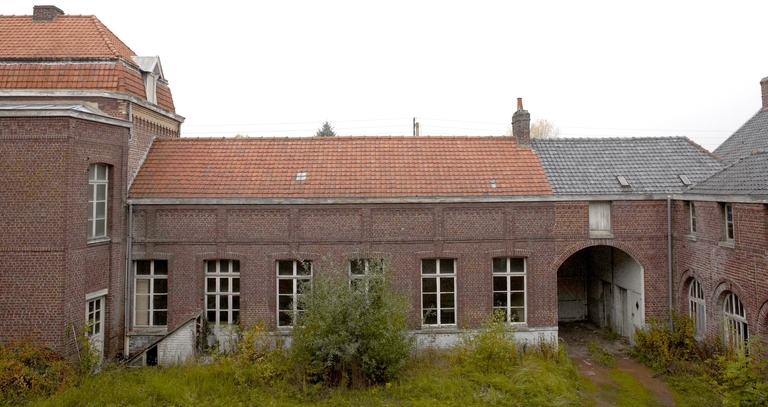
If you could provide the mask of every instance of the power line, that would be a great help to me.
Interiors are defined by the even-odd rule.
[[[317,124],[316,120],[309,122],[295,122],[273,123],[261,123],[239,124],[188,124],[184,127],[221,127],[244,126],[256,126],[279,125],[311,124]],[[409,118],[392,118],[388,119],[370,119],[348,120],[339,120],[333,122],[335,123],[361,122],[378,121],[386,121],[405,120],[409,120]]]

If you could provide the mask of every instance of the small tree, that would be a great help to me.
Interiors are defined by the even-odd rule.
[[[408,332],[407,319],[410,309],[410,302],[406,296],[395,291],[392,285],[393,278],[384,268],[381,261],[369,260],[367,273],[361,278],[350,282],[346,268],[341,267],[334,271],[314,277],[311,288],[300,299],[300,307],[305,311],[298,316],[294,326],[292,350],[298,364],[302,366],[308,379],[313,382],[324,382],[332,386],[348,385],[354,387],[388,382],[395,378],[403,367],[413,347],[414,339]]]
[[[333,129],[333,128],[327,120],[317,131],[315,135],[317,137],[325,137],[336,136],[336,134]]]
[[[560,129],[551,121],[544,119],[536,119],[530,126],[530,139],[547,138],[552,138],[559,137],[560,133]],[[513,136],[512,125],[508,126],[506,136]]]

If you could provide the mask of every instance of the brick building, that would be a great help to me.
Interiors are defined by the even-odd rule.
[[[200,318],[209,320],[220,340],[226,337],[228,324],[265,321],[270,329],[288,335],[302,283],[330,270],[347,269],[352,277],[365,272],[367,260],[382,259],[395,274],[395,284],[410,296],[414,308],[409,323],[421,340],[452,341],[459,329],[475,327],[495,309],[502,309],[520,337],[557,336],[558,322],[589,319],[629,337],[651,317],[667,320],[671,307],[693,315],[701,333],[724,334],[737,345],[751,333],[765,335],[768,324],[768,211],[767,162],[768,107],[762,109],[713,154],[685,138],[529,140],[529,115],[520,104],[512,119],[515,137],[367,137],[180,139],[177,134],[183,118],[177,115],[158,59],[138,57],[94,17],[66,16],[54,7],[36,7],[34,16],[0,17],[0,35],[19,40],[0,44],[0,147],[4,213],[0,243],[0,338],[31,337],[73,354],[70,329],[87,321],[99,322],[106,357],[124,354],[151,363],[185,359],[193,350]]]

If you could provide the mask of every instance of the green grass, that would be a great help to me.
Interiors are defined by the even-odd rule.
[[[530,354],[521,357],[518,365],[510,373],[482,372],[452,360],[448,353],[433,350],[412,356],[399,379],[386,385],[355,390],[340,388],[333,389],[319,385],[304,384],[293,371],[279,379],[267,383],[251,380],[259,374],[249,374],[249,367],[238,366],[225,360],[206,365],[197,364],[168,368],[114,369],[97,375],[83,376],[78,384],[46,399],[32,400],[29,405],[34,406],[226,406],[432,406],[574,406],[583,405],[585,392],[572,361],[563,355],[554,360]]]
[[[591,358],[597,363],[604,366],[609,367],[613,367],[617,365],[617,361],[616,356],[611,353],[607,351],[596,341],[592,341],[588,343],[588,353]]]

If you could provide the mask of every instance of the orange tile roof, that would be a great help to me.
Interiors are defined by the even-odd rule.
[[[31,16],[0,16],[0,47],[0,59],[12,58],[17,59],[41,58],[50,59],[64,58],[79,59],[104,58],[111,59],[122,58],[132,63],[131,56],[137,55],[94,16],[60,15],[53,21],[33,21]]]
[[[337,137],[214,139],[171,139],[155,141],[130,190],[131,198],[319,198],[342,197],[444,197],[533,195],[552,194],[551,188],[536,153],[529,149],[518,148],[512,137],[423,137],[394,136],[390,137]],[[299,172],[306,172],[306,180],[296,182],[295,178]],[[491,179],[496,181],[497,188],[491,188]]]

